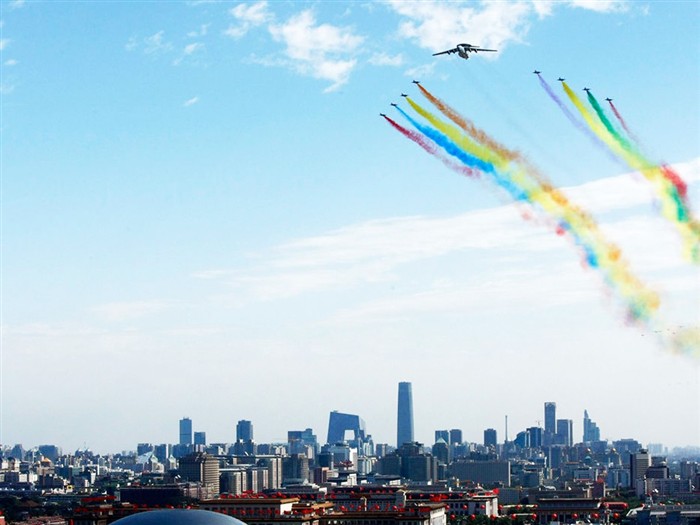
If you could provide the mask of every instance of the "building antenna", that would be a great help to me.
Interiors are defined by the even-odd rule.
[[[508,443],[508,415],[505,415],[505,443]]]

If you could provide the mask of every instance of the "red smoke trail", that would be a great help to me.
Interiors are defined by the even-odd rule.
[[[660,167],[665,178],[672,183],[680,197],[687,206],[687,185],[677,173],[669,165],[662,164]],[[634,141],[639,148],[640,142],[631,131],[620,113],[611,100],[608,100],[609,104],[616,117],[627,133]]]
[[[687,198],[687,185],[677,173],[669,165],[663,164],[661,168],[664,175],[675,187],[680,197],[685,201]]]
[[[429,142],[421,135],[405,128],[397,123],[388,116],[382,115],[392,126],[406,137],[413,141],[425,150],[425,151],[441,160],[449,168],[463,175],[470,177],[478,177],[479,173],[466,166],[459,164],[453,162],[442,155],[433,143]]]
[[[611,100],[608,100],[610,106],[614,113],[616,117],[630,137],[636,142],[638,142],[637,140],[626,124],[626,123],[621,115]]]

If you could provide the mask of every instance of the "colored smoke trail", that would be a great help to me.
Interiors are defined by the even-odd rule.
[[[455,157],[470,168],[478,170],[493,179],[496,184],[507,192],[511,197],[517,201],[527,201],[527,194],[516,185],[500,174],[491,163],[485,161],[462,149],[447,136],[439,131],[428,126],[423,125],[417,121],[397,106],[397,110],[417,129],[449,154]]]
[[[650,164],[654,164],[642,156],[641,149],[637,140],[633,138],[634,144],[632,144],[616,130],[605,114],[603,109],[593,94],[588,90],[587,95],[589,102],[608,131],[618,142],[620,146],[632,152]],[[671,198],[683,200],[680,205],[685,211],[685,215],[690,216],[689,205],[687,198],[687,186],[680,176],[671,167],[664,165],[657,165],[656,167],[661,169],[662,175],[672,183],[678,195]]]
[[[529,203],[557,224],[557,234],[567,233],[584,254],[584,261],[589,267],[598,269],[606,284],[623,303],[630,321],[651,323],[653,313],[659,308],[659,298],[657,294],[643,285],[631,272],[628,265],[623,259],[619,248],[605,239],[594,220],[581,209],[575,206],[558,190],[544,185],[521,165],[511,166],[494,151],[488,151],[483,145],[476,145],[458,130],[429,113],[407,97],[409,104],[438,129],[420,124],[402,110],[397,108],[418,130],[450,154],[469,165],[485,172],[497,184],[508,191],[513,199]],[[476,155],[484,155],[480,160]]]
[[[662,214],[675,225],[683,240],[687,256],[692,262],[700,263],[700,223],[693,217],[686,197],[685,184],[677,184],[681,177],[672,175],[662,167],[648,160],[638,151],[618,134],[613,134],[590,113],[581,100],[566,83],[562,82],[563,88],[573,105],[577,109],[592,132],[596,135],[606,144],[610,151],[622,160],[632,169],[640,172],[651,184],[661,203]]]
[[[628,140],[619,133],[607,117],[607,116],[597,100],[591,92],[587,89],[587,97],[590,104],[601,122],[613,138],[624,148],[631,149],[632,147]]]
[[[631,138],[637,142],[639,142],[634,135],[628,127],[625,121],[611,100],[607,100],[614,114],[624,129]]]
[[[421,84],[417,84],[419,89],[426,98],[447,117],[474,139],[497,153],[506,160],[523,160],[522,155],[516,151],[510,150],[496,141],[441,100],[433,95],[425,88]]]
[[[606,146],[602,140],[579,120],[568,108],[561,99],[557,96],[549,85],[539,73],[537,76],[541,85],[550,98],[554,101],[570,122],[593,142],[597,147],[606,152],[611,159],[616,162],[619,160],[607,150]]]
[[[469,177],[473,177],[478,176],[478,173],[466,166],[452,162],[451,160],[443,156],[437,149],[433,143],[427,141],[419,134],[405,128],[386,115],[382,115],[385,120],[403,135],[417,144],[427,152],[442,161],[446,166],[455,171]]]

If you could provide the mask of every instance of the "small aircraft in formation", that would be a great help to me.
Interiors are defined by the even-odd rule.
[[[541,72],[542,71],[535,70],[534,69],[533,74],[539,75]]]
[[[590,93],[590,88],[586,87],[582,89],[588,93],[589,91]]]
[[[563,82],[565,81],[565,79],[561,77],[560,78],[559,76],[558,81]]]
[[[465,43],[461,43],[454,48],[447,50],[439,52],[433,54],[433,56],[456,53],[463,59],[469,59],[469,53],[476,53],[481,51],[490,52],[495,52],[498,50],[480,48],[480,47]]]
[[[604,99],[609,102],[612,102],[613,99],[609,98]]]

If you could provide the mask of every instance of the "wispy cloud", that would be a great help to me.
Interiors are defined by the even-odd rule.
[[[13,59],[9,59],[4,62],[5,67],[6,66],[11,67],[17,65],[19,62],[17,60]]]
[[[10,40],[8,39],[0,39],[0,51],[4,50],[8,45],[10,42]]]
[[[284,51],[290,67],[300,74],[329,81],[333,83],[324,91],[328,92],[335,90],[347,82],[351,72],[356,65],[355,53],[365,38],[355,34],[351,28],[335,26],[330,24],[317,24],[315,16],[311,10],[305,10],[281,24],[273,24],[269,26],[270,33],[275,41],[284,43],[286,47]]]
[[[115,302],[109,303],[94,307],[92,312],[102,319],[111,322],[129,321],[156,314],[161,312],[173,306],[173,304],[158,300],[152,300],[149,301]]]
[[[570,0],[569,3],[571,6],[590,10],[604,13],[609,12],[623,12],[628,10],[630,6],[628,0]]]
[[[519,41],[529,28],[529,19],[534,7],[524,2],[488,2],[476,6],[471,2],[452,2],[448,3],[435,1],[415,2],[406,2],[399,0],[389,0],[388,5],[405,19],[399,24],[399,36],[413,40],[420,46],[433,51],[438,51],[450,47],[464,40],[464,34],[470,35],[470,43],[478,45],[502,49],[508,42]]]
[[[552,15],[557,8],[568,7],[580,8],[603,13],[627,11],[630,3],[626,0],[570,0],[566,2],[553,2],[549,0],[532,0],[528,2],[482,2],[478,4],[462,0],[451,2],[443,2],[435,0],[412,2],[401,0],[387,0],[386,4],[404,19],[399,24],[398,36],[415,41],[419,46],[434,51],[451,47],[464,40],[464,35],[469,35],[470,43],[503,50],[510,42],[522,42],[528,34],[534,17],[542,18]],[[496,58],[496,54],[489,57]]]
[[[183,107],[188,107],[193,105],[199,102],[199,98],[198,95],[187,100],[183,103]]]
[[[390,55],[381,51],[380,53],[376,53],[371,56],[368,61],[371,65],[380,66],[390,66],[397,67],[403,65],[404,61],[404,58],[402,54]]]
[[[183,61],[188,60],[188,61],[195,60],[193,57],[203,52],[206,48],[205,44],[200,42],[195,42],[185,45],[179,57],[173,60],[173,65],[180,65]]]
[[[134,50],[142,49],[145,54],[152,55],[157,55],[166,53],[172,51],[173,47],[173,44],[165,39],[165,31],[161,30],[147,37],[140,39],[136,37],[131,37],[127,42],[124,48],[128,51],[136,51]]]
[[[218,280],[235,289],[238,297],[250,300],[268,300],[292,297],[304,293],[350,288],[372,283],[389,282],[397,279],[400,268],[415,262],[475,250],[502,258],[528,258],[540,253],[562,251],[562,239],[553,234],[550,227],[524,224],[518,207],[510,205],[445,218],[407,217],[370,221],[284,244],[256,257],[253,269],[213,269],[197,273],[196,277]],[[643,271],[655,271],[683,264],[680,247],[664,228],[666,224],[651,212],[651,195],[630,175],[622,175],[565,189],[566,194],[575,202],[595,214],[618,212],[616,216],[601,225],[613,241],[631,247],[636,255],[644,257]],[[700,182],[700,159],[676,167],[688,183]],[[665,246],[653,257],[646,257],[651,237],[655,246]],[[579,259],[575,256],[567,259],[571,265],[579,265]]]
[[[229,26],[223,33],[232,38],[237,39],[242,38],[251,28],[260,26],[274,19],[274,15],[269,11],[267,1],[260,1],[252,4],[242,3],[229,10],[229,12],[237,22]]]

